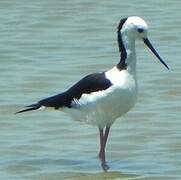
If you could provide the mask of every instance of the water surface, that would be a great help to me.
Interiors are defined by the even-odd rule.
[[[59,0],[45,1],[32,1],[9,0],[0,2],[0,20],[1,24],[0,33],[0,79],[1,85],[0,92],[0,175],[1,179],[49,179],[53,180],[64,179],[74,180],[90,179],[181,179],[181,136],[180,132],[181,128],[181,80],[180,55],[181,1],[173,1],[163,0],[146,2],[142,0],[130,1],[124,0],[120,1],[74,0],[63,1]],[[53,94],[58,93],[69,87],[83,76],[90,73],[108,69],[117,63],[119,57],[116,39],[116,27],[120,19],[130,15],[137,15],[143,17],[148,23],[150,27],[149,36],[153,43],[172,70],[167,71],[144,46],[141,42],[137,42],[137,52],[138,60],[137,67],[139,87],[139,99],[134,109],[125,116],[116,121],[112,128],[107,148],[107,158],[110,168],[109,173],[103,173],[97,158],[98,146],[98,130],[93,127],[73,121],[65,114],[54,111],[43,111],[14,115],[17,110],[28,104]]]

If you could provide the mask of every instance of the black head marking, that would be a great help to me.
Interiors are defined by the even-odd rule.
[[[125,23],[128,18],[127,17],[122,19],[121,19],[119,24],[117,28],[117,31],[120,32],[124,23]]]
[[[119,50],[120,54],[121,52],[120,57],[120,62],[117,64],[117,68],[121,70],[124,69],[126,69],[127,65],[126,65],[125,61],[127,57],[126,49],[125,48],[123,43],[121,34],[121,30],[124,24],[128,18],[125,18],[121,19],[119,24],[117,28],[117,38]]]

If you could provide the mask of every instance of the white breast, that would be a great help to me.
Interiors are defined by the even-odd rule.
[[[137,93],[137,87],[135,78],[131,75],[125,70],[120,71],[115,67],[105,73],[107,79],[109,79],[113,85],[109,88],[105,90],[100,91],[91,93],[92,94],[83,94],[79,100],[75,100],[72,105],[76,108],[66,108],[62,110],[66,112],[72,117],[76,120],[85,122],[94,125],[101,127],[103,127],[107,125],[111,125],[116,119],[124,114],[130,110],[134,105],[136,101]]]

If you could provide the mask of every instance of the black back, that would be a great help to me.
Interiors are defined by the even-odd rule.
[[[112,85],[110,81],[105,77],[105,73],[96,73],[88,75],[82,79],[65,92],[62,93],[39,101],[39,104],[45,106],[49,107],[53,107],[56,109],[60,108],[61,107],[67,107],[71,108],[71,104],[74,99],[80,99],[81,95],[85,93],[85,94],[89,94],[93,92],[104,90],[108,88]]]

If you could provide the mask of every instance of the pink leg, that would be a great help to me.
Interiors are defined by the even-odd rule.
[[[108,137],[110,129],[111,128],[107,126],[105,130],[105,134],[104,131],[102,128],[99,128],[100,140],[100,146],[99,159],[100,157],[102,167],[104,171],[107,171],[109,168],[107,164],[106,165],[105,150],[106,144]]]

